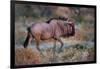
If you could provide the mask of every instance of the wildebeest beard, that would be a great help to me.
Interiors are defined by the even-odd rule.
[[[67,30],[66,34],[63,35],[63,37],[68,37],[76,35],[75,34],[75,28],[73,24],[67,23],[66,26]]]

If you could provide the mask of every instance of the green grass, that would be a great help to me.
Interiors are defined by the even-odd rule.
[[[87,45],[77,44],[72,47],[74,48],[83,50],[88,48],[86,47],[88,46],[85,46]]]

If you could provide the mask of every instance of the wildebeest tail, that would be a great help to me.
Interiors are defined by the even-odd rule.
[[[30,28],[28,27],[27,29],[28,33],[24,43],[23,45],[25,49],[28,45],[30,37]]]

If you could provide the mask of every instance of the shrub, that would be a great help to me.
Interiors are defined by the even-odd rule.
[[[79,44],[75,44],[77,45],[73,46],[73,48],[79,49],[83,49],[81,50],[86,49],[87,49],[87,46],[85,45]]]

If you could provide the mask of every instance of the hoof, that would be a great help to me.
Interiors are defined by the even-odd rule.
[[[64,52],[63,51],[61,48],[59,51],[58,49],[58,53]]]
[[[22,46],[25,48],[27,48],[27,46]]]
[[[41,52],[40,51],[41,57],[45,57],[43,53]]]

